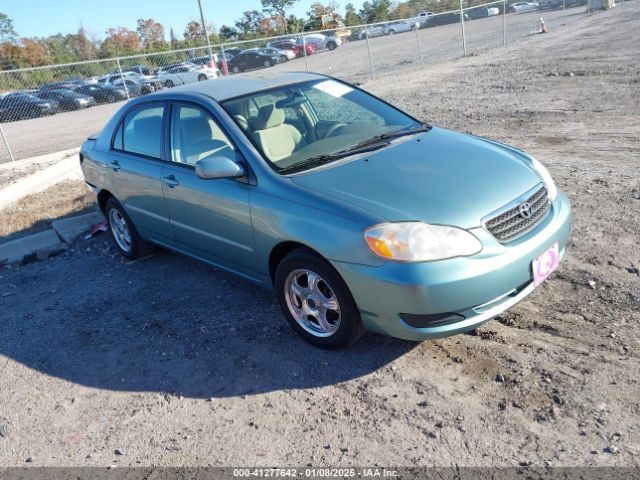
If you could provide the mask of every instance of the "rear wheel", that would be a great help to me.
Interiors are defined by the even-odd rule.
[[[265,60],[263,64],[265,68],[271,67],[272,65],[271,61],[267,60]]]
[[[232,72],[237,74],[241,72],[241,69],[237,66],[233,66],[232,68]]]
[[[275,275],[275,286],[282,311],[295,331],[308,342],[319,347],[329,349],[340,349],[352,344],[364,333],[359,312],[347,286],[340,276],[328,262],[307,249],[298,249],[286,256],[277,267]]]
[[[337,48],[337,44],[335,42],[331,41],[327,43],[327,47],[329,50],[333,50]]]
[[[131,220],[120,204],[115,198],[112,197],[107,200],[105,207],[105,213],[111,234],[117,249],[125,257],[131,259],[142,258],[152,253],[153,249],[152,245],[142,240]]]
[[[165,83],[165,87],[167,88],[171,88],[174,87],[174,82],[171,80],[167,80]]]

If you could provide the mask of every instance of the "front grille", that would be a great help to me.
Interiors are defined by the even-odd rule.
[[[489,219],[484,222],[485,228],[500,242],[505,243],[514,240],[530,231],[539,223],[544,219],[550,208],[550,204],[547,189],[543,186],[541,186],[529,196],[514,202],[507,207],[507,210]],[[521,213],[520,206],[525,202],[529,204],[531,208],[531,214],[527,217]]]

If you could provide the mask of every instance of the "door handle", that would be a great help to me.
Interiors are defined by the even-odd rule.
[[[166,177],[161,178],[163,179],[162,180],[169,188],[173,188],[179,185],[179,181],[176,179],[174,175],[170,175]]]
[[[116,160],[109,162],[109,165],[112,169],[114,172],[119,170],[122,168],[117,160]]]

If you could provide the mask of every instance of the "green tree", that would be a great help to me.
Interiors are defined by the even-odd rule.
[[[238,31],[234,28],[226,25],[222,25],[220,28],[219,32],[219,36],[221,40],[226,40],[235,39],[238,35]]]
[[[362,19],[357,13],[353,4],[354,3],[348,3],[345,7],[345,22],[346,26],[359,25],[363,23]]]
[[[298,17],[291,13],[286,19],[287,31],[288,33],[293,34],[302,32],[304,27],[305,21],[303,18]]]
[[[372,0],[371,2],[367,1],[364,2],[359,13],[360,16],[365,23],[371,23],[384,21],[389,19],[391,3],[390,0]]]
[[[13,42],[17,39],[17,34],[14,28],[12,19],[5,14],[0,12],[0,42]]]
[[[271,16],[273,20],[278,21],[282,24],[283,29],[286,31],[287,27],[287,21],[286,23],[287,14],[287,10],[291,8],[299,0],[261,0],[264,12]]]
[[[235,25],[241,34],[245,35],[252,34],[256,34],[260,28],[262,21],[264,17],[261,13],[256,10],[242,12],[243,16],[239,19],[235,21]]]

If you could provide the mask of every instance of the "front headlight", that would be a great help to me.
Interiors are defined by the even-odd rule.
[[[386,259],[407,262],[416,262],[438,260],[462,256],[468,256],[477,253],[482,249],[482,245],[478,239],[468,231],[454,227],[438,225],[432,225],[420,222],[400,222],[398,223],[385,223],[368,228],[364,233],[366,243],[374,254]]]
[[[556,185],[547,169],[538,161],[535,158],[531,157],[532,165],[535,170],[539,174],[543,181],[547,190],[550,200],[553,201],[557,198],[558,191]]]

